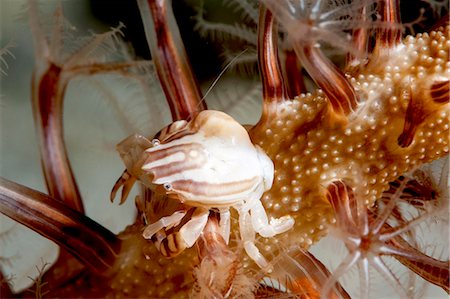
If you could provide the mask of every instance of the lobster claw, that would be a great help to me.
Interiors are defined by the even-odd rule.
[[[111,202],[113,202],[119,189],[122,187],[121,197],[119,205],[122,205],[126,200],[131,190],[137,179],[133,176],[126,170],[124,170],[121,177],[118,179],[112,189],[110,197]]]

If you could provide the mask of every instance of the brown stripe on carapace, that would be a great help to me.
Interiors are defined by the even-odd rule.
[[[179,161],[166,164],[147,170],[152,174],[153,174],[153,181],[166,177],[168,177],[184,171],[196,169],[200,168],[203,163],[204,165],[205,161],[203,160],[199,161],[185,160],[183,161]]]
[[[202,145],[198,143],[188,143],[184,144],[181,144],[168,147],[157,146],[155,149],[147,152],[147,157],[148,157],[145,162],[144,165],[158,160],[163,159],[171,155],[174,155],[180,152],[183,153],[188,154],[191,150],[202,151],[204,149]]]
[[[199,149],[198,147],[188,147],[181,150],[173,154],[182,153],[185,155],[184,160],[167,163],[151,168],[145,169],[154,176],[153,180],[155,180],[166,177],[185,171],[200,168],[206,161],[206,157],[203,152],[203,148]],[[197,157],[192,157],[188,154],[192,151],[197,151]]]
[[[434,102],[443,104],[449,102],[449,91],[450,87],[449,80],[446,81],[436,82],[431,86],[430,93],[430,95]]]
[[[212,197],[217,197],[230,195],[242,193],[246,191],[255,187],[258,182],[259,177],[255,177],[246,180],[224,183],[218,183],[198,182],[191,180],[182,180],[176,181],[172,183],[172,189],[190,193],[193,195]]]

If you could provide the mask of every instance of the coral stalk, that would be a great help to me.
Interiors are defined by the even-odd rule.
[[[355,28],[352,33],[352,41],[356,53],[364,54],[368,53],[369,39],[369,33],[367,28]],[[346,59],[346,65],[347,71],[353,72],[358,69],[361,65],[365,65],[363,61],[360,61],[366,57],[358,57],[353,54],[355,53],[348,53]],[[362,7],[360,11],[361,16],[361,20],[367,21],[367,11],[366,7]]]
[[[405,253],[401,255],[394,252],[393,254],[398,261],[415,273],[424,279],[442,288],[448,293],[450,293],[450,287],[449,272],[450,267],[449,260],[444,261],[438,260],[424,254],[410,245],[402,237],[396,237],[391,240],[392,245],[400,252]]]
[[[69,208],[62,203],[44,194],[34,190],[7,180],[0,177],[0,212],[20,223],[27,226],[47,238],[52,240],[72,254],[95,272],[100,274],[112,268],[121,247],[121,240],[108,230],[89,218],[74,210]]]
[[[302,69],[295,53],[293,50],[285,50],[285,75],[287,82],[286,82],[288,97],[291,99],[296,97],[303,93],[306,93],[306,88],[303,77],[302,73]]]
[[[302,65],[314,81],[325,93],[334,112],[338,115],[346,116],[356,109],[358,102],[358,96],[350,82],[348,81],[343,72],[338,69],[323,53],[318,42],[322,40],[333,43],[341,43],[341,47],[347,47],[348,41],[342,39],[342,32],[338,32],[340,26],[339,21],[333,19],[345,18],[348,9],[353,9],[361,7],[359,6],[354,7],[350,4],[340,7],[336,6],[328,12],[321,11],[327,6],[321,0],[314,3],[303,3],[298,7],[293,6],[287,1],[279,1],[266,0],[264,2],[287,32],[290,41]],[[365,4],[361,4],[363,8]],[[341,27],[349,27],[345,25]]]
[[[309,45],[301,47],[301,46],[294,47],[302,62],[304,67],[308,72],[317,84],[324,92],[327,96],[334,111],[339,114],[347,115],[353,111],[356,107],[358,102],[358,97],[353,87],[342,72],[323,54],[319,48]]]
[[[375,45],[375,49],[391,49],[399,44],[400,44],[402,36],[402,30],[400,26],[397,25],[402,23],[401,22],[399,11],[399,0],[384,0],[379,3],[380,7],[379,12],[382,17],[382,21],[387,24],[391,24],[393,26],[386,26],[385,28],[381,28],[377,30]]]
[[[69,162],[63,136],[63,108],[64,94],[69,80],[64,76],[62,67],[52,61],[58,57],[62,38],[60,30],[63,25],[62,5],[59,5],[55,13],[54,37],[50,43],[42,31],[41,24],[37,17],[38,10],[36,1],[30,1],[30,27],[32,28],[35,48],[36,63],[32,81],[32,107],[40,148],[42,166],[48,191],[51,197],[61,201],[70,207],[84,213],[84,209],[80,193]]]
[[[83,213],[84,209],[80,193],[69,162],[63,136],[63,124],[62,119],[64,94],[68,81],[61,76],[63,70],[55,64],[51,63],[46,71],[42,73],[36,70],[33,77],[33,96],[32,100],[34,116],[39,140],[42,165],[49,194],[51,197],[62,201],[72,208]]]
[[[152,58],[156,65],[158,76],[170,108],[173,120],[186,119],[198,112],[206,109],[206,105],[202,98],[200,90],[191,69],[171,7],[171,2],[163,0],[139,0],[138,3],[144,25],[145,32],[152,56]]]
[[[276,23],[272,14],[269,10],[267,10],[263,4],[261,4],[258,31],[258,58],[263,88],[263,99],[268,102],[275,101],[279,102],[287,99],[286,87],[285,87],[278,56],[278,45],[277,41],[278,37],[278,31]]]

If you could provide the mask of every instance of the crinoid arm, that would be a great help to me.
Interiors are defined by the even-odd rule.
[[[297,6],[292,5],[289,1],[274,1],[268,0],[263,2],[269,8],[288,34],[289,39],[301,63],[311,77],[324,92],[327,96],[334,111],[339,115],[347,115],[356,109],[359,98],[353,87],[342,72],[324,55],[318,43],[324,41],[357,55],[352,47],[345,30],[353,29],[369,24],[362,16],[360,10],[371,5],[370,1],[361,1],[357,3],[349,3],[338,5],[334,2],[328,3],[324,1],[304,2]],[[347,20],[341,23],[340,18]]]
[[[159,1],[139,0],[138,4],[143,22],[148,44],[157,68],[158,75],[172,113],[172,117],[174,121],[188,118],[198,112],[206,109],[206,105],[202,98],[200,89],[196,81],[191,69],[172,10],[170,1]]]
[[[401,237],[396,237],[391,240],[393,249],[391,252],[395,256],[397,260],[409,269],[424,279],[435,285],[440,287],[448,293],[450,294],[450,260],[439,260],[425,254],[412,246]]]
[[[287,90],[284,82],[278,55],[278,32],[277,25],[271,12],[264,5],[260,5],[260,17],[258,29],[258,56],[259,61],[264,61],[268,62],[259,65],[261,76],[263,83],[263,97],[265,101],[284,101],[287,97]]]
[[[102,273],[113,267],[121,247],[121,240],[108,230],[92,220],[78,212],[69,208],[60,202],[46,195],[39,192],[1,178],[0,181],[0,212],[34,230],[40,234],[54,241],[72,254],[84,264],[97,273]]]

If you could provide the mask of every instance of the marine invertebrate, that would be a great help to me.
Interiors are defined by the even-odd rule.
[[[307,248],[324,236],[335,215],[327,199],[328,189],[337,181],[350,182],[361,209],[369,208],[382,197],[390,182],[421,165],[448,155],[448,99],[449,57],[448,26],[402,40],[398,35],[398,26],[381,28],[375,35],[376,49],[365,61],[350,72],[340,70],[315,48],[302,59],[318,68],[311,75],[322,89],[289,99],[285,89],[285,80],[278,61],[276,19],[281,27],[286,23],[283,15],[262,6],[260,10],[258,51],[263,85],[263,114],[259,122],[248,130],[252,142],[260,146],[273,162],[275,169],[273,187],[264,194],[261,202],[269,217],[278,218],[288,214],[296,221],[292,229],[273,238],[259,238],[254,240],[263,255],[274,262],[292,246]],[[142,238],[142,232],[150,217],[157,220],[173,214],[180,203],[146,189],[137,203],[140,213],[135,223],[116,236],[83,215],[79,204],[77,213],[66,205],[77,207],[78,196],[69,196],[64,192],[53,192],[48,196],[15,183],[2,181],[0,208],[3,213],[26,224],[57,242],[83,262],[73,267],[67,266],[67,261],[75,263],[69,254],[45,275],[54,296],[183,297],[192,291],[192,285],[222,296],[243,294],[254,286],[262,276],[271,274],[255,275],[255,264],[241,253],[239,237],[232,237],[228,248],[222,233],[217,234],[217,224],[221,219],[214,211],[210,212],[196,247],[189,248],[170,260],[162,256],[151,241]],[[149,34],[156,60],[161,62],[157,68],[172,111],[173,122],[185,117],[194,117],[201,109],[201,96],[195,92],[196,86],[186,69],[187,63],[180,40],[171,35],[174,25],[170,11],[164,1],[141,1],[145,26],[158,35]],[[40,54],[36,80],[41,99],[54,97],[55,83],[62,79],[57,63],[49,63]],[[209,282],[206,269],[222,266],[230,269],[231,276],[221,276],[220,285]],[[44,119],[51,115],[49,102],[42,101],[37,110]],[[47,175],[50,190],[71,185],[59,183],[58,177]],[[248,278],[247,289],[235,288],[237,274]],[[384,22],[398,22],[390,9],[381,12]],[[129,74],[132,63],[109,69]],[[345,88],[335,88],[330,82],[330,74],[344,84]],[[105,70],[101,64],[89,63],[87,70]],[[421,270],[423,260],[415,260],[408,266]],[[312,47],[297,39],[292,39],[303,50]],[[180,73],[175,75],[160,66],[164,63]],[[67,171],[59,175],[73,183],[73,178]],[[47,167],[56,161],[51,156],[43,162]],[[237,226],[232,213],[232,233]],[[55,134],[56,141],[61,142],[63,134]],[[46,41],[38,35],[38,46]],[[323,270],[320,280],[330,275]],[[64,235],[70,236],[71,243],[65,242]],[[305,286],[314,286],[309,277]],[[302,293],[293,287],[286,291]],[[56,147],[56,153],[63,154],[61,147]],[[50,210],[55,217],[44,217]],[[198,270],[193,278],[191,274],[194,268]],[[61,130],[61,121],[55,124]],[[43,148],[47,155],[50,148]],[[231,293],[239,289],[243,293]],[[280,288],[277,293],[287,292]]]
[[[379,272],[403,299],[411,297],[408,288],[402,286],[399,279],[394,273],[383,258],[387,256],[394,256],[402,263],[424,278],[442,287],[448,292],[449,262],[437,260],[422,253],[413,247],[409,242],[414,242],[414,238],[410,234],[407,242],[403,236],[417,225],[440,211],[436,210],[431,213],[424,213],[411,219],[402,219],[395,228],[386,221],[392,217],[394,208],[398,207],[401,196],[405,191],[408,181],[403,179],[393,194],[387,195],[388,201],[380,211],[370,213],[362,202],[344,182],[340,181],[333,182],[328,188],[329,193],[328,198],[334,209],[336,218],[337,233],[347,247],[349,254],[336,269],[324,285],[322,297],[326,297],[334,283],[354,266],[358,264],[360,276],[360,290],[362,298],[367,298],[370,290],[370,276],[369,269],[372,268]]]
[[[156,219],[146,227],[143,233],[144,238],[149,239],[156,235],[155,245],[162,254],[169,257],[177,255],[185,249],[193,246],[205,228],[211,209],[219,210],[220,216],[220,230],[223,238],[228,244],[230,232],[230,206],[238,211],[240,235],[247,254],[261,267],[267,267],[267,262],[254,244],[254,231],[264,237],[269,238],[289,230],[293,224],[292,218],[288,216],[269,220],[260,201],[262,194],[271,188],[273,180],[273,163],[259,147],[253,146],[245,129],[229,116],[222,112],[207,110],[199,113],[189,122],[182,120],[175,122],[163,130],[151,142],[144,137],[133,135],[119,144],[118,149],[127,168],[114,187],[110,198],[114,199],[117,189],[123,186],[121,202],[125,201],[126,197],[137,179],[155,192],[165,194],[169,197],[180,201],[184,206],[169,216]],[[177,228],[177,230],[167,235],[163,231]],[[188,215],[187,222],[182,220]],[[157,233],[163,229],[162,235]]]

